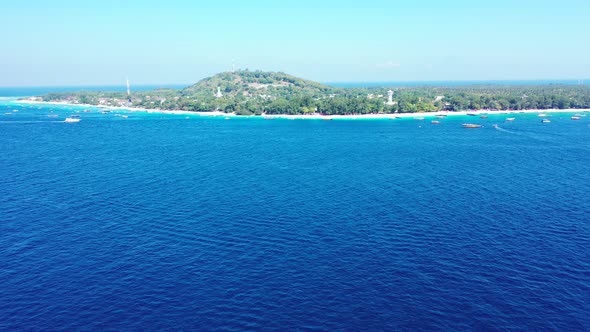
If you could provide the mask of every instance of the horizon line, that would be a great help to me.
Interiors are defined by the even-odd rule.
[[[534,79],[450,79],[446,80],[442,79],[416,80],[377,80],[373,81],[369,80],[331,81],[314,81],[319,83],[328,85],[333,84],[384,84],[423,83],[436,83],[447,82],[451,83],[474,82],[557,82],[570,81],[584,84],[584,81],[589,81],[590,85],[590,78],[538,78]],[[0,85],[0,89],[17,88],[49,88],[84,87],[94,88],[103,87],[126,87],[126,83],[124,82],[120,84],[113,83],[101,84],[67,84],[45,85]],[[149,86],[152,87],[161,86],[164,88],[174,86],[189,86],[198,83],[202,79],[191,83],[144,83],[132,85],[130,86],[143,87]]]

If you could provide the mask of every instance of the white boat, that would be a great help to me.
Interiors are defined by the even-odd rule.
[[[78,118],[69,117],[65,119],[64,122],[69,123],[73,123],[82,121],[80,120],[82,119]]]
[[[416,117],[413,119],[421,121],[425,119],[424,117]]]
[[[543,113],[542,113],[537,116],[541,117],[547,117],[547,114]]]
[[[463,128],[481,128],[484,126],[477,124],[465,123],[467,124],[462,124]]]
[[[544,119],[540,121],[543,123],[548,123],[552,122],[548,119]]]
[[[577,116],[573,116],[572,115],[571,120],[581,120],[581,117]]]
[[[514,118],[506,118],[506,121],[511,122],[509,121],[513,121],[516,119]]]
[[[230,117],[225,117],[225,120],[230,120]]]

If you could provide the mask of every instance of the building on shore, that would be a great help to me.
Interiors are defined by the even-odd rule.
[[[392,98],[393,98],[394,92],[394,91],[390,89],[387,93],[388,95],[388,102],[387,100],[386,105],[394,105],[395,103]]]

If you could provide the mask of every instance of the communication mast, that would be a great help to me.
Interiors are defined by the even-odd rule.
[[[130,95],[130,85],[128,77],[126,81],[127,85],[127,91],[128,101],[130,105],[132,103]]]

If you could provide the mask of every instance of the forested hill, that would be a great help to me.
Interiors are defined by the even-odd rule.
[[[182,93],[188,95],[216,92],[218,87],[225,96],[249,95],[271,95],[276,94],[281,95],[302,94],[317,95],[339,91],[339,89],[321,84],[316,82],[300,78],[280,72],[270,72],[241,70],[239,71],[222,73],[206,78],[191,86],[184,89]]]
[[[573,109],[590,108],[590,87],[585,85],[533,85],[529,86],[481,85],[446,87],[394,87],[392,101],[388,102],[388,87],[360,88],[337,88],[292,76],[285,73],[241,70],[234,72],[224,72],[202,80],[195,84],[183,89],[163,89],[141,92],[131,92],[131,105],[125,92],[80,92],[54,93],[34,98],[36,100],[107,106],[131,106],[152,109],[196,111],[221,111],[243,115],[262,114],[354,114],[426,112],[444,110],[449,111],[472,110],[510,110],[533,109]]]

